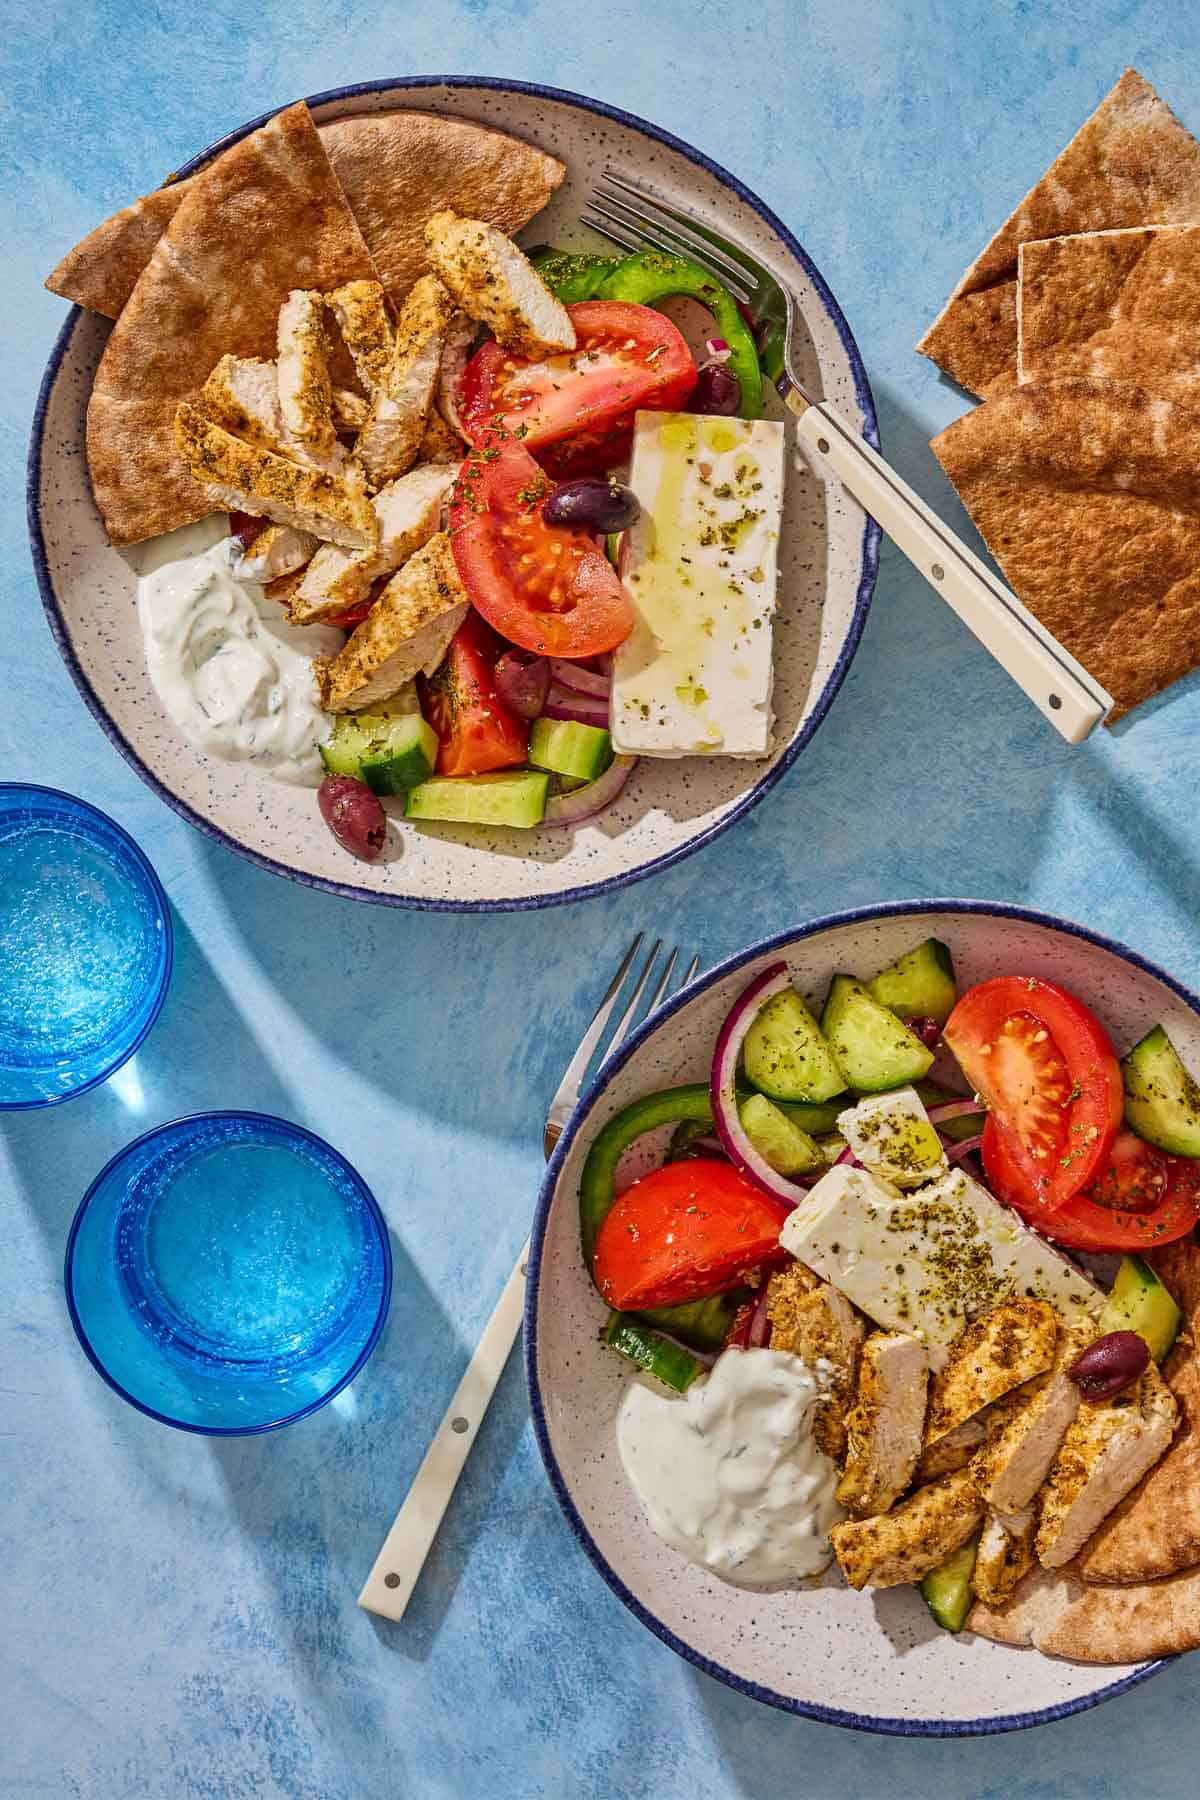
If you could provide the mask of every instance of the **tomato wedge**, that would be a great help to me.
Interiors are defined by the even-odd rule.
[[[621,1310],[639,1310],[675,1304],[723,1292],[740,1285],[750,1271],[780,1254],[777,1239],[788,1212],[729,1164],[713,1159],[697,1159],[666,1165],[633,1184],[613,1203],[597,1234],[593,1266],[596,1283],[608,1304]]]
[[[451,493],[450,526],[456,566],[472,603],[487,622],[509,642],[543,656],[582,659],[613,649],[628,636],[635,620],[631,602],[610,562],[588,532],[546,525],[541,512],[551,484],[521,444],[499,438],[470,452]]]
[[[500,647],[475,613],[469,613],[452,640],[446,657],[433,676],[422,682],[423,710],[439,739],[436,773],[449,776],[474,775],[525,764],[528,755],[529,723],[506,709],[497,696],[493,674]]]
[[[471,442],[481,443],[498,430],[516,434],[529,449],[585,434],[594,445],[603,441],[607,447],[631,429],[636,410],[670,410],[682,407],[692,392],[698,372],[684,337],[666,317],[652,308],[627,302],[595,301],[578,303],[567,308],[577,334],[576,350],[539,359],[511,355],[493,341],[481,346],[463,373],[461,410],[464,429]]]
[[[973,986],[955,1005],[942,1034],[1005,1140],[1024,1204],[1040,1216],[1054,1213],[1091,1180],[1107,1158],[1123,1114],[1123,1090],[1119,1065],[1106,1032],[1088,1009],[1066,990],[1038,978],[1002,977]]]
[[[1009,1203],[1043,1235],[1068,1248],[1093,1251],[1145,1250],[1184,1237],[1200,1220],[1200,1162],[1152,1151],[1150,1155],[1162,1164],[1159,1197],[1150,1210],[1134,1210],[1112,1203],[1130,1192],[1142,1207],[1151,1191],[1140,1176],[1131,1190],[1131,1172],[1123,1149],[1118,1153],[1115,1173],[1110,1157],[1093,1183],[1051,1214],[1028,1204],[1023,1177],[1014,1160],[1010,1140],[991,1117],[985,1124],[981,1149],[988,1180],[997,1197]],[[1127,1134],[1122,1133],[1115,1145],[1122,1146]]]

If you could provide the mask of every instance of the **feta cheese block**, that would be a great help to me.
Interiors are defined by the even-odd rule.
[[[780,1235],[780,1246],[838,1289],[880,1327],[917,1334],[929,1349],[931,1368],[942,1368],[948,1349],[970,1320],[1014,1294],[1047,1300],[1072,1324],[1097,1313],[1105,1295],[1081,1272],[962,1171],[952,1170],[922,1188],[903,1193],[864,1169],[841,1164],[827,1172],[786,1220]]]
[[[947,1172],[948,1166],[940,1139],[915,1088],[908,1086],[882,1094],[869,1096],[837,1116],[837,1126],[857,1160],[872,1171],[902,1189],[922,1185]]]
[[[642,508],[624,543],[622,577],[635,609],[635,628],[614,654],[611,705],[611,741],[616,752],[661,757],[707,754],[764,757],[771,750],[772,634],[784,476],[784,428],[781,423],[663,412],[638,412],[629,482]]]

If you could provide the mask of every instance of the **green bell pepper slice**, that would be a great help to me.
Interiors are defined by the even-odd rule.
[[[602,1341],[632,1362],[640,1369],[653,1375],[667,1386],[682,1394],[703,1371],[703,1365],[686,1350],[655,1332],[647,1329],[630,1316],[612,1311],[601,1333]]]
[[[711,1127],[713,1116],[709,1084],[697,1083],[665,1090],[632,1102],[605,1125],[593,1143],[586,1158],[580,1181],[580,1217],[583,1254],[588,1269],[592,1269],[596,1236],[614,1201],[616,1169],[625,1150],[639,1137],[655,1128],[687,1119],[706,1120]]]
[[[750,420],[763,416],[763,384],[757,349],[754,338],[726,289],[704,269],[682,257],[650,250],[630,256],[618,263],[596,291],[595,298],[629,302],[651,306],[676,294],[694,297],[713,315],[717,334],[729,345],[730,354],[726,367],[739,381],[742,396],[737,415]]]

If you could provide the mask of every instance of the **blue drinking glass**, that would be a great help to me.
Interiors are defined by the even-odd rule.
[[[0,1110],[39,1107],[69,1098],[106,1079],[134,1053],[157,1018],[169,981],[172,962],[172,931],[166,897],[152,867],[132,839],[109,817],[70,795],[37,786],[0,783]]]
[[[145,1413],[176,1427],[213,1435],[253,1434],[291,1423],[325,1404],[360,1372],[382,1332],[390,1300],[392,1269],[387,1228],[373,1196],[354,1169],[330,1146],[300,1126],[267,1115],[239,1111],[201,1113],[154,1129],[119,1152],[93,1182],[76,1212],[66,1251],[65,1284],[73,1326],[90,1361],[115,1390]]]

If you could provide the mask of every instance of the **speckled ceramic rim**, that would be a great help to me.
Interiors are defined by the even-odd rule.
[[[0,1113],[7,1112],[42,1110],[60,1105],[76,1098],[108,1080],[134,1056],[159,1018],[171,981],[174,951],[172,918],[167,896],[155,870],[137,843],[117,821],[81,797],[62,790],[29,783],[0,783],[0,796],[14,793],[63,800],[89,814],[109,827],[129,851],[157,908],[162,927],[165,953],[157,993],[150,1011],[135,1037],[112,1063],[69,1092],[23,1101],[0,1101]]]
[[[630,1037],[584,1092],[553,1154],[541,1187],[531,1235],[524,1336],[526,1376],[535,1435],[554,1493],[584,1551],[615,1594],[643,1624],[683,1658],[740,1693],[781,1710],[857,1730],[909,1737],[966,1737],[1002,1733],[1051,1722],[1090,1709],[1146,1680],[1175,1659],[1167,1657],[1146,1663],[1118,1681],[1080,1697],[1039,1710],[972,1720],[910,1719],[869,1715],[802,1701],[747,1680],[703,1655],[668,1628],[633,1595],[597,1546],[574,1503],[551,1444],[537,1368],[540,1272],[547,1222],[560,1171],[573,1142],[609,1082],[647,1040],[700,993],[760,956],[840,927],[908,915],[948,913],[1009,919],[1034,924],[1100,947],[1163,983],[1200,1017],[1200,995],[1193,993],[1149,960],[1119,942],[1072,921],[1014,905],[962,899],[929,899],[884,904],[832,914],[766,938],[703,974],[654,1013]]]
[[[41,464],[45,422],[50,396],[82,309],[73,306],[52,349],[36,401],[27,466],[27,517],[36,579],[53,638],[87,706],[114,746],[163,801],[198,830],[264,870],[343,897],[420,911],[479,912],[534,910],[605,894],[672,866],[704,846],[758,804],[788,770],[825,717],[845,677],[861,638],[878,570],[881,528],[868,516],[862,538],[862,565],[853,615],[835,665],[808,718],[773,767],[721,819],[670,853],[610,877],[550,894],[493,900],[469,901],[385,893],[303,872],[248,848],[179,799],[153,773],[109,717],[74,652],[54,592],[40,519]],[[880,447],[873,396],[858,346],[828,284],[787,227],[759,197],[716,162],[672,134],[627,111],[567,90],[504,78],[438,75],[401,77],[337,87],[307,97],[307,104],[317,107],[352,98],[442,86],[513,93],[572,106],[637,131],[704,169],[759,215],[801,265],[830,317],[848,358],[868,442]],[[181,166],[176,175],[184,177],[273,117],[278,108],[264,113],[220,139]]]
[[[393,1265],[388,1225],[369,1186],[343,1155],[321,1137],[302,1126],[278,1116],[241,1109],[212,1109],[178,1117],[143,1133],[116,1152],[91,1182],[74,1215],[64,1255],[64,1291],[71,1322],[80,1345],[92,1366],[109,1387],[140,1413],[175,1429],[207,1437],[243,1437],[278,1430],[320,1410],[355,1379],[373,1353],[388,1318],[393,1280]],[[80,1320],[73,1295],[72,1270],[74,1245],[92,1198],[112,1169],[145,1142],[188,1126],[213,1119],[235,1119],[268,1124],[315,1147],[341,1167],[364,1202],[381,1247],[384,1278],[378,1313],[365,1343],[349,1369],[324,1395],[277,1419],[246,1427],[209,1427],[178,1420],[141,1402],[112,1377],[95,1351]]]

